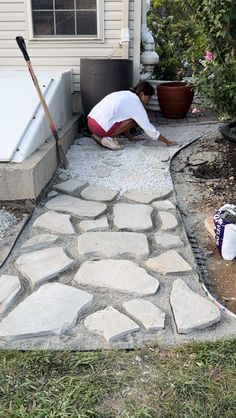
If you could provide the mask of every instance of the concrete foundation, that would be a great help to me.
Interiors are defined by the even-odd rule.
[[[52,137],[35,152],[21,163],[0,163],[0,200],[6,201],[23,200],[27,199],[36,200],[39,195],[50,180],[58,167],[58,163],[56,149],[56,144],[54,138]],[[71,119],[58,133],[64,150],[66,151],[73,141],[79,130],[81,115],[74,115]]]

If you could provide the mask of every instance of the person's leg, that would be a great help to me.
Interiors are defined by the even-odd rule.
[[[104,147],[114,150],[118,150],[123,148],[124,146],[119,144],[116,139],[111,137],[110,134],[111,133],[116,130],[116,129],[119,125],[119,123],[114,124],[110,129],[110,130],[106,132],[93,118],[89,117],[88,118],[88,123],[87,121],[88,127],[89,129],[92,134],[92,138],[97,142]]]
[[[122,121],[118,127],[118,128],[109,136],[114,137],[123,133],[124,133],[127,138],[131,141],[133,141],[135,142],[140,140],[140,138],[138,138],[131,134],[130,129],[134,128],[138,125],[137,124],[133,119],[127,119],[129,120]]]
[[[123,148],[123,146],[118,143],[115,137],[119,134],[124,133],[130,141],[137,139],[130,134],[130,129],[136,126],[136,122],[134,120],[130,119],[120,122],[115,123],[106,133],[103,129],[93,118],[88,117],[88,126],[91,132],[92,132],[92,136],[99,144],[114,150]]]
[[[132,119],[128,119],[119,123],[119,126],[109,135],[112,137],[114,137],[123,133],[129,132],[130,129],[136,126],[136,122]]]

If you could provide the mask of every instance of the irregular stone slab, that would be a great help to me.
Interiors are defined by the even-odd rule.
[[[79,223],[79,227],[83,230],[81,231],[98,230],[102,230],[110,228],[106,217],[103,217],[95,220],[88,220],[82,221]]]
[[[141,322],[148,331],[159,330],[164,328],[165,317],[165,313],[156,306],[152,302],[140,299],[135,299],[124,303],[122,305],[127,312],[135,319]]]
[[[80,255],[85,254],[105,256],[115,256],[129,254],[134,256],[139,255],[143,255],[144,256],[149,254],[148,242],[145,234],[130,232],[87,232],[78,237],[78,251]]]
[[[109,177],[111,173],[111,170],[110,170],[106,168],[101,168],[103,167],[96,169],[96,173],[97,177],[102,178]]]
[[[86,199],[97,201],[111,201],[116,198],[116,197],[119,193],[119,191],[106,188],[99,187],[93,186],[89,186],[82,190],[81,195],[83,197]]]
[[[179,238],[179,236],[168,233],[157,232],[156,234],[155,232],[155,237],[156,243],[162,247],[163,248],[170,249],[178,247],[183,247],[184,245],[183,241]]]
[[[124,194],[124,197],[131,200],[141,203],[149,203],[153,201],[153,200],[160,199],[160,198],[164,199],[169,196],[172,192],[172,190],[170,189],[158,189],[148,193],[131,191]]]
[[[69,173],[63,172],[58,175],[58,179],[63,182],[64,181],[68,180],[69,178]]]
[[[58,192],[56,191],[50,191],[47,196],[49,198],[50,198],[54,197],[58,195]]]
[[[178,279],[174,281],[170,297],[170,301],[174,315],[175,320],[178,332],[182,334],[187,334],[197,330],[206,328],[215,323],[219,322],[221,317],[220,315],[220,311],[212,302],[196,293],[191,290],[185,283],[182,279]]]
[[[70,215],[62,214],[58,214],[57,212],[49,211],[38,217],[33,224],[33,227],[43,228],[55,233],[70,234],[68,235],[75,234],[75,231],[70,221]]]
[[[51,335],[60,335],[74,327],[80,314],[93,303],[93,295],[66,285],[58,283],[51,283],[41,287],[22,302],[0,323],[0,337],[6,339],[17,339]]]
[[[27,278],[32,286],[40,284],[56,276],[60,273],[63,272],[73,266],[75,262],[64,253],[63,249],[59,247],[54,247],[56,248],[52,248],[35,251],[28,253],[22,255],[15,260],[15,265],[22,275]]]
[[[164,231],[170,230],[176,228],[178,224],[177,220],[175,216],[167,212],[161,211],[159,213],[159,217],[160,215],[162,226],[161,224],[161,229]]]
[[[9,275],[1,275],[0,278],[0,315],[4,314],[11,305],[15,299],[19,292],[21,288],[21,284],[19,279],[17,276]]]
[[[151,213],[153,209],[150,206],[142,204],[131,204],[119,203],[114,205],[114,210],[113,208],[114,216],[114,223],[117,228],[121,229],[126,228],[131,229],[142,230],[147,229],[152,227]]]
[[[81,181],[80,179],[76,178],[72,178],[64,182],[57,184],[54,185],[53,188],[62,192],[72,193],[76,191],[79,188],[83,187],[86,183],[85,181]]]
[[[166,162],[169,161],[170,158],[169,151],[165,149],[160,149],[158,150],[157,159],[162,162]]]
[[[94,217],[99,215],[106,209],[106,205],[103,203],[83,200],[81,199],[66,195],[61,195],[54,198],[47,202],[46,202],[45,206],[49,209],[57,211],[68,212],[68,213],[83,217]]]
[[[114,167],[121,167],[123,165],[122,162],[118,161],[115,157],[114,159],[105,159],[104,162],[106,164],[109,166]]]
[[[74,278],[76,283],[80,284],[112,289],[129,293],[135,293],[141,295],[154,295],[158,289],[159,285],[159,281],[147,273],[146,270],[140,267],[134,262],[127,260],[117,260],[109,259],[111,260],[87,261],[82,264],[81,268],[79,269]]]
[[[139,330],[139,326],[133,321],[129,318],[115,309],[111,306],[108,306],[106,309],[98,311],[90,315],[86,318],[84,322],[84,326],[90,331],[94,332],[101,336],[108,342],[120,339],[124,336],[128,334]]]
[[[162,210],[176,209],[175,205],[169,200],[164,200],[162,201],[156,201],[152,203],[152,205],[155,209]]]
[[[38,235],[24,242],[24,243],[21,248],[25,250],[37,249],[41,249],[46,247],[51,244],[55,243],[58,238],[58,236],[57,235],[49,234],[40,234],[42,235]]]
[[[178,254],[179,253],[174,250],[170,250],[156,257],[148,259],[146,262],[146,266],[156,272],[158,272],[164,275],[166,274],[173,273],[177,273],[191,271],[192,269],[190,265],[184,260],[182,256]]]
[[[155,158],[157,162],[165,162],[169,161],[170,157],[169,149],[167,148],[155,147],[157,148],[151,147],[153,148],[146,148],[145,153],[145,157],[148,158],[150,157],[151,159]]]

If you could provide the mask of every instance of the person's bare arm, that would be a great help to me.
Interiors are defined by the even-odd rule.
[[[177,142],[169,140],[164,136],[161,134],[160,134],[158,138],[159,141],[163,142],[168,146],[172,146],[177,145]]]

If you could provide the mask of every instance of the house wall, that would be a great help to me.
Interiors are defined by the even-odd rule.
[[[122,22],[122,0],[104,0],[104,41],[60,40],[34,40],[27,42],[28,38],[28,33],[27,9],[25,0],[0,0],[0,71],[9,70],[17,68],[25,67],[23,57],[16,44],[15,38],[18,34],[25,38],[34,69],[51,68],[56,70],[63,69],[73,69],[73,91],[80,91],[80,58],[107,58],[111,57],[116,58],[122,58],[122,48],[119,43],[121,34]],[[137,24],[137,18],[140,14],[141,4],[141,0],[130,0],[129,7],[129,23],[131,40],[129,48],[129,58],[134,59],[135,65],[135,71],[137,74],[139,62],[138,64],[140,37],[140,23]]]

